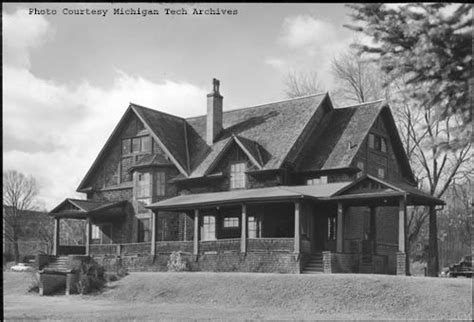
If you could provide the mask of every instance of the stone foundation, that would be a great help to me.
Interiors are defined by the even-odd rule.
[[[294,273],[299,274],[301,270],[301,259],[299,255],[287,252],[249,252],[245,254],[238,252],[229,251],[220,253],[208,253],[200,255],[196,257],[190,253],[182,253],[182,257],[188,264],[190,271],[235,272],[263,272],[286,273]],[[107,271],[112,271],[121,265],[131,271],[167,271],[167,265],[170,253],[161,253],[155,256],[148,255],[120,256],[122,257],[112,255],[108,256],[98,256],[93,259],[105,267]]]
[[[397,252],[396,257],[397,264],[396,269],[396,274],[399,275],[406,275],[406,254],[402,252]]]

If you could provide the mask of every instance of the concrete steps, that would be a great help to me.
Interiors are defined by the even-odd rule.
[[[318,253],[316,254],[312,254],[310,259],[308,262],[305,266],[302,272],[304,274],[319,274],[324,272],[323,258],[322,253]]]
[[[66,273],[70,271],[69,264],[69,260],[68,256],[57,256],[56,259],[43,268],[43,271],[55,272]]]

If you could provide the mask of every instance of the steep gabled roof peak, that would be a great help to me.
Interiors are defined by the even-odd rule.
[[[326,95],[328,95],[328,92],[313,94],[308,95],[291,98],[284,99],[276,101],[259,104],[240,108],[236,108],[222,111],[225,114],[230,114],[235,112],[239,112],[243,110],[248,110],[261,107],[266,106],[293,101],[296,101],[302,99],[306,99],[312,97],[316,97]],[[190,120],[202,118],[206,116],[204,113],[203,115],[201,115],[190,117],[185,118],[185,120]]]
[[[387,104],[381,104],[387,102],[383,99],[378,99],[380,100],[375,100],[367,102],[360,103],[356,104],[339,107],[337,109],[353,108],[366,107],[371,107],[376,104],[379,104],[376,106],[382,106]]]

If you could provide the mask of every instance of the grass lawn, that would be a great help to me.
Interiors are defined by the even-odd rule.
[[[472,320],[472,288],[471,279],[464,278],[452,279],[353,274],[286,275],[280,274],[226,273],[133,273],[119,281],[111,283],[101,294],[90,296],[40,296],[26,292],[30,281],[30,273],[4,272],[4,315],[6,320],[21,319],[102,320],[135,319],[139,320],[202,319],[240,320],[251,319],[346,319],[457,319]]]

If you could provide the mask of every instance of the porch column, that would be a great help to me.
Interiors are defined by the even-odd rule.
[[[152,232],[151,230],[151,255],[154,256],[156,255],[156,217],[157,215],[153,210],[152,214],[151,221]]]
[[[376,252],[376,240],[377,236],[376,225],[376,207],[372,206],[371,208],[370,206],[370,234],[371,234],[370,238],[372,241],[372,253],[375,254]]]
[[[435,207],[432,204],[429,208],[429,239],[428,262],[428,276],[434,277],[438,276],[439,266],[438,242],[437,237],[437,212]]]
[[[293,204],[295,205],[294,214],[294,253],[299,254],[300,252],[300,218],[301,202],[297,201]]]
[[[405,253],[405,227],[406,207],[406,200],[403,196],[399,201],[399,224],[398,245],[398,251],[404,253]]]
[[[246,230],[247,226],[247,220],[246,205],[244,204],[242,204],[242,209],[241,228],[241,253],[246,253],[246,244],[247,234]]]
[[[343,206],[341,202],[340,201],[337,205],[337,221],[336,246],[336,250],[339,254],[343,252],[343,224],[344,226],[343,219],[344,215],[343,210]]]
[[[87,217],[86,222],[86,241],[85,247],[86,255],[89,256],[90,254],[90,246],[91,228],[91,222],[89,217]]]
[[[60,233],[59,234],[60,225],[59,218],[54,218],[54,233],[53,250],[53,254],[54,256],[58,256],[59,254],[59,249],[60,237],[59,239]]]
[[[194,211],[194,242],[193,253],[196,257],[198,255],[199,247],[199,211],[200,210],[196,209]]]

